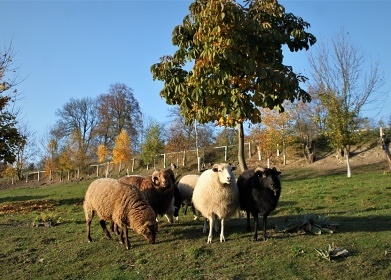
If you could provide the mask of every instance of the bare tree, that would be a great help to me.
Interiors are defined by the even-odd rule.
[[[140,141],[140,136],[142,129],[142,114],[138,103],[133,94],[133,90],[124,84],[117,83],[112,85],[111,85],[107,93],[101,94],[98,98],[98,106],[97,104],[99,121],[97,129],[98,136],[100,137],[100,142],[110,149],[114,148],[113,147],[114,140],[124,128],[131,140],[132,149],[137,151]]]
[[[309,58],[311,69],[312,80],[311,85],[313,92],[321,101],[322,105],[326,108],[327,112],[325,121],[326,131],[332,143],[338,152],[338,156],[345,156],[348,172],[348,177],[350,177],[349,155],[350,145],[354,143],[354,130],[358,128],[360,123],[362,108],[366,105],[378,101],[380,97],[379,90],[383,83],[382,77],[379,70],[379,63],[367,63],[365,55],[348,40],[348,34],[343,29],[329,41],[318,44],[315,52]]]
[[[90,98],[75,99],[71,97],[71,100],[63,106],[63,108],[56,110],[56,115],[60,118],[51,132],[55,139],[59,139],[63,140],[62,145],[64,149],[67,146],[71,147],[76,153],[79,168],[83,166],[88,155],[96,154],[91,150],[95,134],[96,127],[98,122],[96,106],[96,102]]]

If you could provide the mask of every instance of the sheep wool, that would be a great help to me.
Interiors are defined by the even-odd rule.
[[[281,191],[281,184],[278,176],[282,173],[275,168],[263,168],[260,167],[244,171],[239,177],[237,183],[239,190],[240,204],[240,208],[247,212],[247,230],[250,231],[250,212],[254,218],[254,235],[253,240],[258,240],[258,215],[259,213],[263,215],[263,240],[267,239],[266,231],[267,217],[276,207],[278,203]]]
[[[133,185],[139,188],[154,211],[156,216],[161,215],[165,215],[168,221],[172,223],[174,219],[174,202],[175,180],[173,171],[170,169],[161,169],[163,170],[153,172],[152,176],[148,177],[138,176],[133,175],[129,176],[125,176],[119,179],[120,182]]]
[[[130,248],[127,231],[128,227],[132,229],[137,233],[146,238],[149,243],[154,244],[155,242],[157,230],[156,216],[153,210],[137,187],[121,183],[117,180],[108,178],[96,179],[91,183],[86,192],[83,206],[85,214],[87,227],[87,239],[91,243],[90,228],[91,222],[95,212],[100,220],[100,224],[107,238],[111,239],[110,234],[106,227],[106,221],[111,220],[121,228],[120,242],[125,243],[126,249]]]
[[[180,201],[175,204],[176,208],[174,214],[175,217],[178,217],[179,209],[183,202],[186,206],[186,211],[188,205],[191,205],[192,211],[194,216],[194,220],[198,220],[198,216],[192,203],[192,200],[194,189],[197,183],[200,176],[201,175],[195,174],[187,174],[189,175],[185,175],[179,180],[178,184],[178,188]]]
[[[205,171],[201,174],[195,187],[193,194],[193,202],[196,209],[200,211],[203,216],[209,220],[210,227],[209,228],[209,233],[207,243],[212,243],[212,238],[213,226],[216,218],[221,218],[221,224],[220,241],[225,242],[224,229],[225,219],[235,214],[239,204],[239,195],[235,177],[232,171],[237,168],[225,163],[221,163],[219,164],[215,164],[212,168]]]

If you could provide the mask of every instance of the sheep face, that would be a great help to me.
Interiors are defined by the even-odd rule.
[[[231,164],[215,164],[212,168],[212,170],[218,174],[218,176],[220,183],[224,185],[226,184],[230,184],[235,180],[235,176],[233,173],[233,171],[237,168],[234,166],[229,165]]]
[[[279,171],[274,167],[272,169],[268,168],[259,168],[255,169],[255,174],[257,177],[261,185],[262,185],[266,188],[268,188],[272,191],[273,191],[275,196],[279,195],[281,191],[281,185],[278,176],[282,173]]]
[[[138,233],[144,237],[150,244],[155,244],[156,236],[158,230],[158,226],[157,222],[146,221],[144,224],[141,228]]]
[[[165,169],[158,171],[154,171],[152,175],[152,180],[155,186],[159,188],[170,188],[175,181],[175,176],[172,170],[170,169]]]

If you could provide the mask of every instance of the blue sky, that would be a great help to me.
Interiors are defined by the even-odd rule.
[[[188,14],[188,7],[191,1],[57,1],[0,1],[0,42],[2,47],[12,41],[16,57],[15,65],[19,65],[19,77],[24,80],[17,88],[23,97],[17,104],[22,108],[23,122],[40,136],[56,123],[55,111],[61,107],[72,98],[95,97],[107,91],[110,85],[119,82],[131,87],[145,117],[150,117],[160,122],[167,121],[169,107],[159,95],[163,83],[151,80],[150,66],[158,61],[161,56],[174,53],[175,49],[171,42],[171,33],[175,26],[181,23],[184,16]],[[308,31],[314,34],[318,39],[329,38],[343,27],[349,33],[352,43],[362,49],[369,58],[380,61],[380,67],[384,73],[385,83],[381,91],[391,92],[391,33],[389,29],[391,25],[391,1],[322,1],[286,0],[280,2],[286,9],[310,23],[311,27]],[[286,64],[293,66],[296,72],[301,72],[308,75],[307,52],[289,54],[285,52]],[[385,121],[391,114],[391,97],[383,101],[383,107],[367,108],[366,115],[378,119],[382,116]]]

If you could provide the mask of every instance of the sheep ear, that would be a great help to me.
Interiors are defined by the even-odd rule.
[[[275,175],[280,175],[281,173],[281,171],[276,169],[276,167],[272,167],[274,168],[272,169]]]
[[[219,171],[218,170],[218,164],[214,164],[216,165],[213,165],[212,170],[215,172]]]

